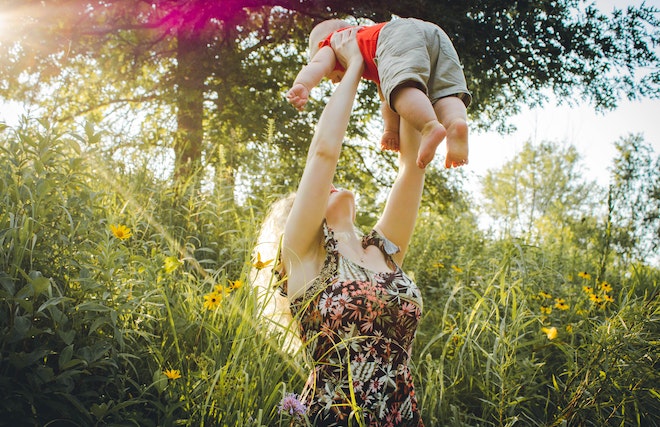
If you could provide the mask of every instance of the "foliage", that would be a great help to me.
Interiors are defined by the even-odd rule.
[[[417,375],[422,388],[419,393],[422,409],[431,425],[536,425],[658,425],[654,415],[660,407],[656,388],[659,353],[652,337],[658,334],[658,272],[643,268],[608,278],[607,282],[597,282],[587,273],[569,272],[564,276],[548,264],[540,249],[506,244],[494,246],[483,254],[495,269],[483,276],[464,272],[434,284],[441,289],[438,299],[432,299],[422,326],[424,345],[419,352]],[[646,283],[643,290],[638,287],[642,282]]]
[[[618,225],[612,232],[612,244],[618,252],[622,254],[626,260],[631,259],[651,259],[660,257],[660,242],[658,238],[660,234],[660,154],[653,159],[653,151],[650,145],[646,143],[641,135],[630,135],[619,140],[615,145],[618,152],[613,166],[611,183],[609,189],[609,220]]]
[[[151,176],[145,166],[140,172],[119,176],[91,147],[95,135],[92,128],[86,137],[62,135],[42,121],[40,126],[30,123],[17,130],[4,130],[0,222],[1,343],[1,425],[43,425],[54,422],[82,425],[130,424],[135,425],[200,425],[222,421],[228,425],[260,425],[273,414],[262,411],[261,403],[274,408],[297,370],[273,369],[273,364],[281,365],[281,351],[275,350],[262,360],[250,357],[254,348],[278,348],[273,337],[258,332],[258,303],[245,284],[252,224],[254,211],[241,211],[230,201],[216,200],[189,191],[183,199],[156,187],[163,185]],[[220,287],[225,297],[221,309],[207,310],[201,297]],[[182,377],[168,379],[174,372]]]
[[[556,143],[544,142],[535,145],[528,141],[519,153],[499,170],[490,170],[483,180],[484,206],[486,211],[498,224],[505,234],[523,239],[530,244],[538,241],[541,227],[545,236],[552,236],[554,230],[548,229],[554,224],[564,225],[570,220],[580,219],[593,205],[585,202],[600,200],[593,182],[586,181],[583,176],[576,148],[572,146],[564,147]]]
[[[149,165],[108,158],[98,148],[99,132],[90,124],[83,135],[68,133],[43,121],[26,121],[19,127],[0,130],[0,413],[0,425],[287,426],[292,418],[278,409],[296,400],[310,368],[297,351],[286,351],[282,341],[264,322],[260,304],[251,286],[253,263],[259,275],[268,275],[272,260],[253,257],[254,236],[270,195],[248,196],[244,204],[236,204],[233,197],[194,186],[174,186],[154,175]],[[534,245],[521,239],[479,231],[477,215],[469,210],[459,189],[455,190],[456,199],[439,214],[435,199],[425,205],[404,268],[417,279],[424,296],[424,314],[412,357],[419,404],[426,424],[455,426],[566,425],[594,425],[655,426],[660,408],[658,362],[660,271],[639,258],[623,264],[615,250],[602,260],[603,220],[590,206],[574,206],[587,219],[573,223],[558,205],[554,218],[565,218],[573,235],[559,244],[543,235],[557,230],[539,227]],[[551,164],[556,151],[540,151],[540,164]],[[600,262],[607,266],[599,276]]]

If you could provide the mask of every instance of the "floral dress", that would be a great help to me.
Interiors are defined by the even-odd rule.
[[[303,295],[291,303],[292,312],[299,320],[301,336],[314,367],[301,394],[302,401],[307,407],[307,418],[315,426],[337,426],[358,425],[358,418],[362,419],[362,426],[422,426],[409,365],[412,344],[421,315],[422,301],[419,290],[412,280],[395,264],[391,257],[400,248],[373,230],[361,240],[364,248],[374,244],[382,251],[391,272],[374,272],[342,256],[338,251],[333,231],[324,223],[324,244],[327,254],[324,264],[319,275]]]

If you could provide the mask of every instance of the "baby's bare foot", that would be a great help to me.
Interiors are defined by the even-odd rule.
[[[445,137],[447,133],[443,125],[436,120],[427,123],[421,131],[422,136],[418,153],[417,163],[418,167],[424,169],[432,160],[435,154],[436,149]]]
[[[400,148],[399,145],[399,135],[398,131],[389,130],[385,130],[382,136],[380,144],[382,150],[388,150],[398,152]]]
[[[445,165],[446,168],[457,167],[465,165],[468,163],[468,127],[466,122],[462,120],[454,121],[447,130],[447,153]]]

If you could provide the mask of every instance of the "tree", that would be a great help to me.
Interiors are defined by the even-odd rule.
[[[45,115],[61,121],[82,117],[102,122],[123,140],[127,123],[140,132],[143,147],[174,147],[176,176],[185,179],[206,164],[212,164],[230,187],[239,173],[259,175],[259,171],[240,170],[263,145],[269,118],[273,120],[270,142],[276,144],[284,169],[300,167],[311,129],[323,102],[315,103],[309,115],[300,115],[282,101],[282,94],[303,62],[306,35],[316,20],[349,14],[358,19],[389,20],[392,15],[420,17],[440,24],[451,37],[461,57],[470,89],[476,98],[469,112],[477,125],[504,127],[506,117],[519,109],[520,105],[541,103],[544,99],[543,88],[550,88],[563,99],[588,99],[598,108],[612,108],[620,97],[659,96],[658,58],[653,49],[659,39],[657,9],[644,5],[606,16],[584,1],[473,1],[467,2],[406,0],[396,2],[332,0],[97,0],[4,0],[3,12],[6,26],[0,44],[0,98],[23,101],[41,108]],[[368,121],[377,114],[373,84],[363,91],[355,121]],[[352,133],[365,137],[364,126],[353,126]],[[121,131],[109,125],[123,124]],[[319,94],[321,101],[329,88]]]
[[[555,239],[561,230],[575,220],[579,221],[584,216],[592,213],[596,190],[595,184],[584,179],[582,174],[579,155],[574,146],[562,146],[556,143],[544,142],[537,145],[527,142],[520,153],[499,170],[490,170],[483,179],[483,207],[500,227],[504,235],[522,238],[528,243],[537,243],[546,239]],[[556,228],[552,230],[547,229],[550,224],[555,224]],[[542,225],[544,232],[539,232]]]
[[[660,256],[660,154],[654,158],[654,151],[641,135],[630,135],[620,139],[615,145],[618,152],[613,165],[609,189],[608,218],[607,228],[609,232],[608,241],[627,263],[633,260],[645,262],[658,261]]]

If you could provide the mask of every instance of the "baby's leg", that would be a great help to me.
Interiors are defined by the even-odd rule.
[[[438,118],[445,126],[447,130],[447,154],[445,164],[447,168],[462,166],[468,163],[468,132],[466,108],[462,100],[455,96],[449,96],[440,99],[433,105]]]
[[[417,160],[417,164],[420,168],[424,168],[430,163],[434,156],[438,146],[446,136],[446,130],[438,120],[434,109],[425,93],[416,87],[412,86],[400,86],[395,89],[392,94],[393,105],[402,118],[412,124],[414,128],[421,132],[422,136]]]
[[[381,102],[381,112],[384,124],[384,131],[381,140],[381,149],[384,150],[399,151],[399,122],[400,118],[398,114],[392,110],[386,102]]]

